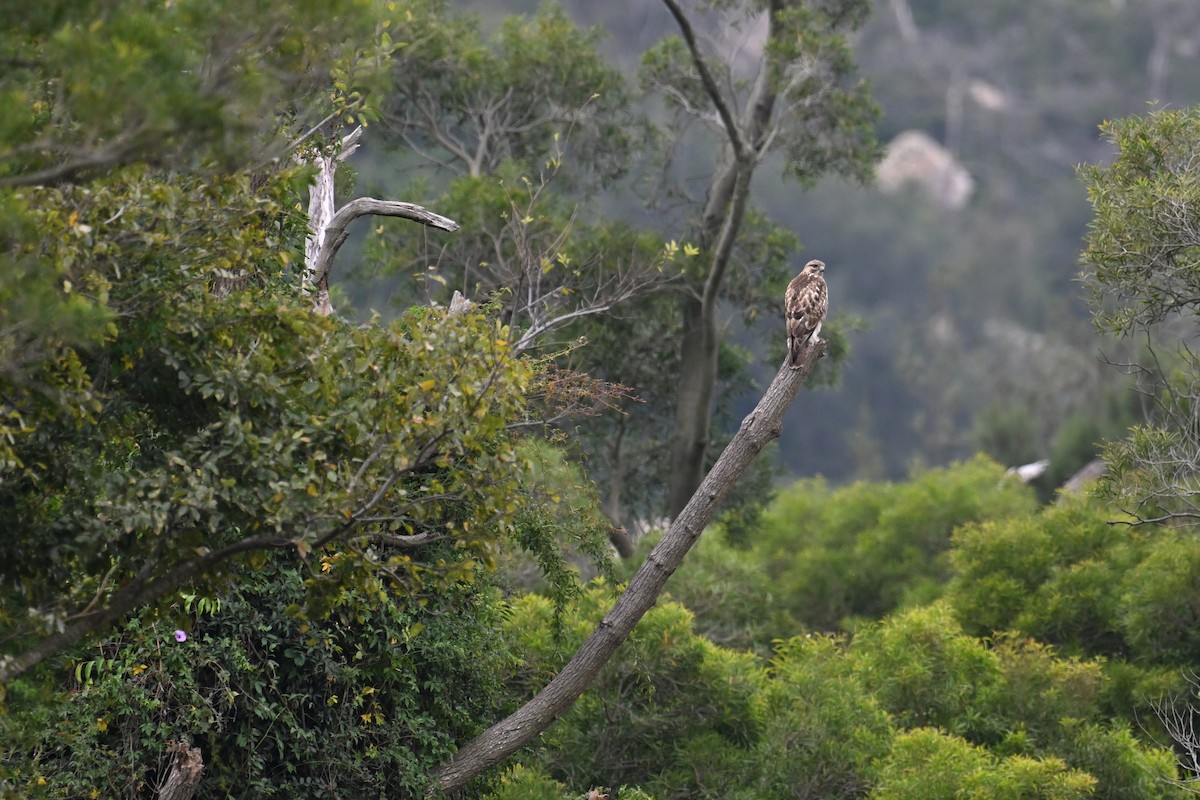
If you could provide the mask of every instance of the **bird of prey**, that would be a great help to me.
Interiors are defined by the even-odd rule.
[[[825,264],[819,260],[810,260],[790,283],[785,293],[785,308],[788,343],[788,362],[792,369],[799,369],[803,349],[811,341],[819,341],[819,333],[828,308],[828,291],[823,275]]]

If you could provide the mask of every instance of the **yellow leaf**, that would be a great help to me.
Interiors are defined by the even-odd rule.
[[[72,211],[68,218],[68,225],[73,226],[78,222],[79,216],[78,211]]]
[[[420,383],[419,388],[423,391],[428,391],[434,388],[435,384],[436,385],[434,380],[430,379]]]
[[[108,724],[106,720],[102,718],[97,718],[96,723],[97,729],[101,732],[107,732]]]

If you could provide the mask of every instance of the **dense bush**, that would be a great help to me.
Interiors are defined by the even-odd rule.
[[[1151,798],[1177,796],[1170,781],[1176,774],[1171,755],[1132,736],[1122,723],[1105,722],[1102,662],[1058,657],[1050,647],[1025,639],[1005,636],[992,643],[963,634],[945,602],[892,616],[858,633],[849,649],[857,674],[898,726],[913,731],[932,728],[990,752],[953,746],[939,739],[928,757],[935,760],[964,758],[1001,769],[1020,766],[1021,775],[1037,759],[1040,771],[1053,760],[1096,778],[1093,796],[1100,798]],[[893,752],[893,764],[884,770],[883,786],[890,786],[887,773],[901,763]],[[1027,760],[992,764],[995,756],[1021,757]],[[997,795],[1037,797],[1042,789],[1027,788],[1028,794]],[[974,775],[973,765],[963,775]]]
[[[866,627],[855,636],[851,649],[858,670],[869,689],[901,728],[935,727],[981,744],[995,744],[1002,737],[1001,720],[987,714],[1003,681],[999,656],[982,641],[963,634],[943,603],[894,615],[877,624]]]
[[[1111,719],[1103,661],[1060,656],[1053,647],[1019,635],[982,639],[965,634],[945,600],[864,625],[852,638],[810,633],[777,642],[775,656],[765,665],[754,656],[718,647],[694,633],[692,615],[672,601],[653,609],[599,678],[545,735],[539,749],[524,756],[526,768],[506,776],[500,797],[577,797],[581,786],[637,785],[657,799],[716,797],[739,800],[810,797],[1146,798],[1180,797],[1172,756]],[[526,694],[545,683],[599,620],[612,600],[606,589],[594,588],[565,609],[557,635],[552,602],[534,595],[515,600],[505,626],[524,659],[516,686]]]
[[[581,797],[593,797],[590,793],[593,789],[607,800],[656,800],[653,796],[637,788],[631,787],[621,787],[614,791],[608,790],[604,787],[590,787],[588,792],[571,791],[563,784],[535,768],[530,768],[518,764],[500,777],[497,787],[486,796],[486,800],[576,800]]]
[[[844,652],[843,641],[832,637],[815,635],[794,638],[781,643],[771,664],[770,681],[762,697],[765,713],[764,730],[753,755],[754,773],[745,776],[744,783],[757,789],[750,797],[779,798],[803,797],[860,798],[874,782],[878,761],[886,754],[892,735],[892,722]]]
[[[196,798],[349,796],[390,798],[421,795],[431,770],[498,713],[509,662],[494,634],[501,610],[495,594],[463,584],[448,593],[438,608],[407,605],[387,594],[341,593],[328,619],[306,618],[300,611],[305,599],[304,574],[289,566],[272,566],[243,575],[223,601],[191,598],[177,608],[191,613],[190,623],[145,616],[134,620],[95,650],[78,656],[70,692],[55,698],[28,678],[13,684],[7,734],[23,730],[30,739],[5,749],[4,764],[14,785],[29,797],[145,797],[163,777],[167,743],[176,739],[200,746],[206,766]]]
[[[880,618],[890,610],[938,598],[949,576],[948,551],[955,527],[984,519],[1027,519],[1037,507],[1030,490],[1005,477],[1002,468],[982,457],[953,467],[920,473],[907,483],[859,483],[834,490],[821,481],[802,481],[781,492],[765,514],[761,530],[747,541],[732,547],[720,526],[706,532],[667,586],[668,593],[694,613],[697,631],[718,644],[769,655],[774,643],[810,629],[829,631]],[[651,535],[640,543],[638,556],[621,566],[621,576],[629,577],[658,538]]]
[[[694,737],[716,735],[725,747],[739,747],[757,737],[761,714],[754,702],[764,679],[763,669],[752,656],[720,648],[693,632],[691,613],[676,603],[662,603],[645,616],[616,658],[609,662],[586,692],[546,734],[542,761],[552,776],[570,786],[605,786],[640,785],[653,792],[652,779],[676,765]],[[611,605],[611,591],[593,587],[569,608],[560,628],[555,625],[553,605],[546,599],[532,594],[515,600],[505,626],[525,660],[520,673],[520,689],[530,694],[557,672]]]
[[[957,533],[951,556],[954,573],[947,595],[966,631],[981,636],[1012,629],[1081,654],[1136,658],[1144,665],[1190,665],[1200,661],[1200,597],[1194,589],[1200,582],[1200,541],[1190,534],[1162,528],[1135,528],[1111,524],[1118,512],[1083,500],[1069,500],[1028,516],[995,520],[964,527]]]
[[[1091,797],[1096,781],[1092,776],[1068,768],[1064,762],[1057,758],[1035,759],[1023,756],[998,757],[957,737],[929,728],[920,728],[896,736],[890,756],[883,767],[880,783],[870,795],[871,800],[957,800],[961,798],[1021,798],[1025,800],[1071,800]]]
[[[954,575],[947,592],[956,614],[968,632],[983,636],[1002,630],[1017,630],[1050,643],[1086,653],[1117,653],[1123,646],[1115,621],[1120,582],[1137,558],[1137,539],[1126,529],[1109,524],[1113,512],[1076,499],[1049,507],[1039,513],[965,526],[957,532],[951,557]]]
[[[776,640],[794,636],[805,628],[791,612],[787,599],[773,582],[764,580],[763,567],[757,549],[744,549],[728,544],[722,527],[714,527],[704,533],[667,584],[665,596],[684,605],[693,614],[695,631],[719,646],[750,651],[769,658]],[[641,538],[634,558],[622,561],[618,566],[620,578],[628,580],[641,564],[650,550],[661,538],[661,534],[652,534]]]
[[[1200,543],[1192,532],[1163,531],[1151,535],[1140,548],[1146,555],[1125,577],[1121,584],[1117,622],[1132,655],[1149,661],[1193,667],[1200,661]]]
[[[1030,490],[1004,477],[1004,469],[982,456],[960,465],[918,473],[906,483],[861,483],[833,490],[820,481],[804,481],[783,492],[766,515],[762,531],[754,542],[754,555],[761,559],[772,589],[781,595],[793,616],[815,629],[828,630],[849,627],[855,618],[877,619],[892,609],[935,599],[948,575],[947,553],[955,527],[984,519],[1004,519],[1033,512],[1036,503]]]

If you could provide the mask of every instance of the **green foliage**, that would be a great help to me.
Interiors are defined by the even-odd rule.
[[[562,800],[568,795],[566,786],[548,776],[537,768],[530,768],[518,764],[498,778],[496,787],[487,796],[487,800]]]
[[[545,735],[537,764],[567,786],[637,784],[660,798],[704,796],[751,798],[783,798],[818,789],[830,797],[858,797],[871,782],[871,763],[885,754],[891,729],[886,715],[857,678],[840,642],[830,638],[798,638],[782,644],[768,671],[754,657],[715,646],[691,630],[692,615],[672,601],[652,609],[600,677]],[[608,593],[594,588],[569,610],[561,638],[555,638],[550,602],[532,595],[515,601],[508,627],[526,658],[520,672],[524,684],[535,688],[550,677],[607,608]]]
[[[1090,287],[1093,317],[1098,328],[1125,336],[1144,332],[1146,347],[1133,369],[1144,383],[1143,391],[1154,400],[1153,413],[1145,424],[1134,427],[1124,439],[1110,443],[1103,452],[1110,469],[1100,485],[1107,496],[1142,521],[1176,520],[1192,525],[1198,514],[1193,498],[1199,469],[1195,457],[1197,396],[1200,367],[1188,344],[1186,326],[1198,308],[1200,239],[1191,221],[1200,211],[1200,183],[1192,164],[1200,138],[1200,108],[1160,110],[1103,124],[1104,137],[1118,149],[1117,157],[1107,165],[1087,165],[1079,169],[1094,211],[1083,259],[1083,277]],[[1166,364],[1155,351],[1153,343],[1165,342],[1175,364]],[[1182,322],[1185,328],[1173,328],[1168,322]]]
[[[1006,478],[999,467],[983,458],[942,470],[923,471],[906,483],[861,483],[834,489],[818,481],[804,481],[782,491],[764,513],[764,525],[746,541],[732,544],[724,526],[706,532],[668,586],[668,593],[696,615],[695,629],[718,644],[768,655],[776,639],[786,638],[806,627],[829,630],[879,618],[894,609],[916,605],[939,596],[949,578],[951,532],[958,527],[983,518],[1026,519],[1036,506],[1029,490]],[[639,556],[622,565],[623,575],[630,575],[657,539],[653,535],[640,542]]]
[[[432,770],[495,715],[503,701],[503,677],[512,665],[493,633],[502,613],[495,593],[466,584],[446,589],[435,603],[420,607],[388,593],[339,592],[329,617],[300,620],[292,610],[306,598],[306,572],[281,562],[243,573],[219,604],[178,602],[165,619],[143,614],[96,648],[77,653],[75,679],[66,693],[56,693],[26,678],[13,686],[7,730],[29,738],[14,738],[1,763],[14,787],[29,797],[143,796],[162,780],[167,742],[182,739],[202,748],[206,769],[196,798],[331,796],[393,797],[422,795]],[[188,633],[184,642],[171,632],[176,624]]]
[[[693,614],[695,631],[719,646],[754,652],[765,658],[772,653],[776,641],[796,634],[803,627],[793,616],[785,597],[772,586],[762,582],[762,565],[754,553],[728,544],[722,527],[716,526],[705,532],[667,585],[666,596],[685,606]],[[650,533],[640,539],[635,557],[623,560],[618,566],[620,576],[628,580],[662,536]]]
[[[692,765],[686,754],[698,738],[715,737],[726,747],[742,746],[756,738],[760,715],[753,700],[765,676],[753,657],[719,648],[691,631],[692,616],[677,603],[663,603],[648,612],[617,656],[609,662],[585,694],[547,731],[540,763],[557,779],[570,786],[639,785],[658,795],[653,779],[679,765]],[[589,590],[570,607],[561,626],[555,626],[553,604],[535,594],[515,600],[506,625],[524,659],[520,674],[525,692],[535,690],[557,672],[611,605],[611,592],[598,586]]]
[[[1164,798],[1179,796],[1171,752],[1152,746],[1108,715],[1112,699],[1103,661],[1061,657],[1052,647],[1018,635],[979,640],[961,631],[946,601],[892,615],[857,632],[852,640],[817,633],[779,641],[766,669],[754,658],[716,647],[691,633],[691,616],[671,601],[650,612],[630,642],[606,667],[601,679],[545,734],[538,750],[522,758],[526,767],[507,777],[509,798],[528,786],[529,796],[563,797],[568,786],[585,787],[626,780],[661,798],[724,797],[740,800],[799,797],[1047,797]],[[526,659],[518,671],[519,685],[528,692],[550,679],[608,607],[607,593],[597,587],[566,610],[556,638],[552,603],[532,595],[515,601],[506,627]],[[1143,689],[1153,684],[1140,672]]]
[[[141,160],[187,171],[201,167],[229,169],[257,163],[281,151],[284,139],[314,125],[332,109],[346,115],[363,112],[363,94],[370,64],[380,55],[377,49],[355,47],[371,38],[377,21],[373,4],[344,0],[330,3],[300,2],[285,8],[266,2],[230,3],[219,0],[184,0],[166,5],[146,0],[116,4],[50,0],[33,12],[10,0],[0,7],[0,14],[9,21],[0,40],[6,68],[0,79],[0,185],[55,183]]]
[[[519,440],[514,454],[522,467],[519,488],[521,502],[513,518],[513,539],[521,551],[500,553],[500,569],[525,590],[536,590],[550,597],[558,610],[581,591],[577,563],[585,560],[603,575],[611,578],[612,560],[608,536],[611,525],[600,511],[594,488],[584,477],[578,465],[568,460],[562,448],[541,439],[530,438]]]
[[[771,146],[785,155],[787,175],[809,186],[828,173],[866,177],[877,153],[873,124],[879,112],[865,83],[854,79],[855,66],[847,39],[864,21],[870,4],[856,0],[835,4],[813,4],[793,6],[771,15],[772,34],[763,63],[769,63],[778,105],[785,110],[777,124],[780,140]],[[685,42],[676,36],[667,36],[643,55],[640,76],[643,88],[659,90],[667,107],[681,118],[716,117]],[[754,78],[738,70],[740,64],[725,62],[720,55],[705,54],[709,67],[731,92],[748,89]],[[757,9],[748,4],[728,3],[725,24],[735,27],[747,26],[756,17]],[[760,147],[760,142],[749,142],[749,147]]]
[[[497,788],[487,795],[485,800],[577,800],[590,799],[595,796],[591,792],[596,791],[599,797],[614,800],[656,800],[653,796],[637,788],[621,787],[614,791],[599,787],[594,787],[586,793],[569,791],[565,785],[551,778],[536,768],[531,769],[519,764],[499,778]]]
[[[608,182],[624,173],[646,130],[631,113],[629,93],[624,77],[599,54],[600,31],[577,28],[558,4],[543,4],[535,14],[506,16],[495,32],[485,35],[476,17],[448,12],[446,0],[419,0],[405,3],[394,17],[391,35],[406,43],[392,61],[393,87],[384,115],[386,126],[426,158],[475,178],[495,175],[506,161],[512,161],[532,179],[553,155],[555,141],[568,149],[557,156],[582,183]]]
[[[963,528],[956,536],[952,558],[955,574],[947,594],[957,616],[972,633],[983,635],[1012,629],[1077,652],[1117,656],[1130,655],[1152,664],[1190,664],[1200,655],[1195,634],[1198,613],[1192,596],[1200,564],[1200,543],[1190,534],[1162,530],[1147,534],[1111,524],[1112,510],[1076,499],[1050,507],[1033,516],[988,522]]]
[[[1200,211],[1200,182],[1191,163],[1200,134],[1200,108],[1156,110],[1148,114],[1107,122],[1101,127],[1105,138],[1119,150],[1116,160],[1104,165],[1084,165],[1079,173],[1087,188],[1094,214],[1083,256],[1085,277],[1092,289],[1096,323],[1100,328],[1126,334],[1160,323],[1172,314],[1190,314],[1200,293],[1200,271],[1196,267],[1200,241],[1189,221]]]
[[[309,115],[366,113],[361,90],[371,55],[355,47],[377,24],[375,4],[232,5],[198,0],[154,11],[144,4],[51,4],[57,12],[23,17],[0,41],[15,68],[0,78],[0,102],[39,116],[25,125],[14,111],[0,136],[0,205],[7,211],[0,235],[14,278],[0,290],[0,522],[14,534],[0,543],[0,625],[20,656],[0,663],[0,675],[18,671],[189,582],[219,583],[226,560],[266,549],[293,549],[302,556],[352,532],[361,537],[328,566],[325,584],[354,579],[354,563],[383,566],[391,583],[415,594],[445,578],[450,584],[488,565],[494,542],[508,531],[517,471],[505,426],[521,414],[533,371],[509,352],[506,329],[476,313],[452,319],[418,314],[390,325],[355,327],[311,314],[297,292],[306,223],[295,200],[308,175],[277,158],[283,141],[318,121]],[[469,557],[452,559],[393,549],[445,539]],[[85,608],[91,613],[68,627],[63,620]]]
[[[1074,768],[1084,771],[1096,780],[1094,796],[1098,800],[1117,800],[1134,797],[1149,800],[1190,797],[1191,793],[1177,784],[1178,774],[1174,757],[1170,750],[1162,747],[1149,747],[1125,726],[1119,723],[1106,726],[1070,719],[1064,721],[1062,738],[1055,751]]]
[[[1001,467],[981,457],[961,465],[917,474],[909,483],[891,484],[860,483],[833,490],[818,481],[805,481],[782,493],[766,517],[763,529],[755,539],[753,552],[761,558],[775,591],[786,597],[786,607],[807,626],[828,630],[847,625],[854,617],[878,618],[889,610],[936,597],[947,575],[950,535],[957,526],[986,518],[1003,518],[1031,511],[1035,502],[1027,489],[1005,478]]]
[[[1062,741],[1074,741],[1074,723],[1090,722],[1099,719],[1102,713],[1102,690],[1106,680],[1103,661],[1061,657],[1052,647],[1034,640],[1011,635],[994,639],[993,647],[1002,677],[982,713],[996,718],[1004,733],[999,749],[1024,752],[1039,748],[1053,749],[1059,755]],[[1066,758],[1074,766],[1079,766],[1071,757]]]
[[[925,769],[942,776],[956,776],[946,787],[947,797],[980,779],[980,770],[995,773],[998,784],[977,790],[980,796],[1053,796],[1064,787],[1090,787],[1088,796],[1111,798],[1173,796],[1174,763],[1170,753],[1136,739],[1122,723],[1104,724],[1103,662],[1061,658],[1049,647],[1030,640],[1005,636],[991,645],[961,633],[945,603],[896,615],[857,634],[850,651],[866,685],[899,727],[911,729],[896,738],[891,763],[884,766],[877,793],[914,792],[918,784],[910,783]],[[1032,787],[1011,788],[1008,781],[1023,781],[1039,775]],[[1068,766],[1073,777],[1059,786]],[[919,752],[906,749],[915,742],[922,743]]]
[[[1165,663],[1183,666],[1194,665],[1200,660],[1200,600],[1194,588],[1200,584],[1200,544],[1192,534],[1175,535],[1163,533],[1156,536],[1144,558],[1124,578],[1118,614],[1120,628],[1132,654],[1155,663]]]
[[[948,590],[949,599],[966,629],[979,636],[1014,629],[1054,644],[1089,653],[1118,653],[1123,647],[1116,624],[1117,591],[1121,581],[1137,559],[1132,550],[1137,543],[1128,530],[1108,524],[1113,512],[1077,499],[1051,506],[1036,514],[966,526],[957,533],[951,557],[955,575]]]
[[[876,779],[877,763],[886,755],[893,731],[892,722],[851,659],[846,657],[843,641],[827,636],[796,637],[780,643],[771,664],[770,681],[761,698],[765,716],[762,733],[752,757],[754,772],[741,778],[742,784],[756,787],[756,797],[820,796],[834,798],[860,798]]]
[[[868,795],[873,800],[956,800],[960,798],[996,799],[1037,798],[1041,800],[1073,800],[1092,797],[1097,782],[1095,778],[1085,773],[1069,769],[1062,760],[1055,758],[1034,759],[1022,756],[999,758],[961,739],[930,728],[922,728],[896,735],[888,761],[884,764],[879,785]]]
[[[979,743],[996,743],[1002,732],[994,727],[1000,721],[984,712],[1003,680],[999,656],[979,640],[962,634],[944,602],[893,615],[858,632],[854,639],[851,650],[871,691],[901,728],[936,727]]]
[[[125,311],[104,346],[88,352],[81,372],[91,412],[83,421],[52,413],[31,421],[15,456],[24,467],[6,483],[0,514],[16,532],[2,544],[12,593],[4,599],[58,614],[122,586],[139,570],[200,576],[210,554],[232,554],[266,548],[294,548],[302,557],[326,542],[353,532],[394,542],[396,536],[448,537],[475,558],[450,566],[401,552],[383,558],[395,582],[415,591],[440,573],[469,573],[487,562],[489,543],[506,530],[514,503],[514,454],[504,435],[505,424],[520,413],[531,369],[507,354],[504,332],[480,315],[413,315],[390,325],[355,328],[321,317],[280,295],[285,288],[272,273],[259,276],[266,286],[219,297],[206,277],[234,254],[211,243],[212,263],[206,263],[204,247],[173,253],[190,259],[190,270],[149,261],[136,270],[130,261],[83,272],[79,282],[109,280],[110,306]],[[349,563],[376,558],[357,548],[344,554]],[[201,199],[179,194],[180,211]],[[232,217],[239,209],[231,202],[223,210]],[[348,574],[336,563],[331,576]],[[221,235],[250,236],[222,228]]]

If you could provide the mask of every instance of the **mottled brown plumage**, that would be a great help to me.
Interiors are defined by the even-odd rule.
[[[785,293],[785,309],[788,340],[788,355],[789,367],[799,369],[802,350],[812,340],[819,340],[819,334],[828,306],[828,291],[823,275],[825,264],[819,260],[811,260],[790,283]]]

